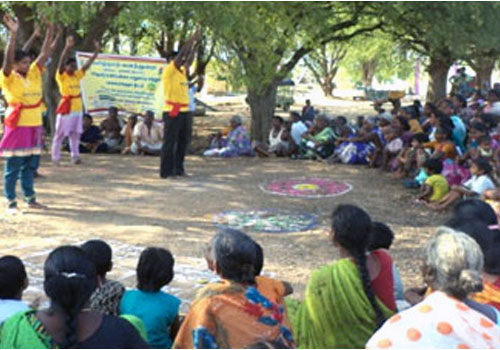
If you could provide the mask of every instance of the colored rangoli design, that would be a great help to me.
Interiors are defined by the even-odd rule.
[[[330,197],[342,195],[350,191],[352,188],[351,184],[336,181],[324,178],[298,178],[296,179],[274,180],[261,184],[260,187],[263,191],[278,195],[296,197],[315,198]]]
[[[316,216],[308,213],[292,212],[270,209],[272,210],[252,210],[248,211],[238,210],[231,210],[225,211],[215,216],[214,222],[217,227],[224,228],[230,228],[239,230],[269,233],[278,233],[297,232],[310,230],[316,227],[318,223]]]

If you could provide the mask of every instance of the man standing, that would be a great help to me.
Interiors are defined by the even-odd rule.
[[[164,69],[162,75],[162,82],[164,87],[165,105],[163,114],[164,130],[163,143],[161,151],[161,155],[160,178],[166,178],[173,176],[182,176],[186,175],[184,168],[184,159],[191,136],[192,128],[192,117],[189,112],[189,89],[186,65],[194,54],[201,33],[197,31],[182,47],[178,53],[174,53],[167,57],[167,65]]]

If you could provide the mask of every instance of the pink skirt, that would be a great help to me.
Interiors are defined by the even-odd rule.
[[[22,157],[41,154],[43,143],[43,127],[39,126],[27,127],[23,126],[12,128],[5,126],[3,138],[0,142],[0,156],[5,157]]]
[[[56,118],[55,132],[55,136],[67,137],[74,133],[81,134],[83,133],[82,118],[82,112],[75,112],[68,114],[64,115],[58,114]]]

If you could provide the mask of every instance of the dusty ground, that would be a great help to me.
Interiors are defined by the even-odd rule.
[[[293,283],[299,296],[303,293],[310,271],[336,259],[336,249],[328,242],[329,214],[338,203],[352,203],[362,206],[376,219],[387,222],[397,234],[392,253],[400,269],[405,283],[409,285],[419,282],[420,248],[432,232],[433,228],[444,221],[445,217],[436,215],[413,203],[413,193],[403,189],[400,183],[374,170],[349,166],[332,166],[310,161],[295,161],[284,159],[206,159],[196,156],[188,156],[186,167],[192,176],[185,179],[163,180],[158,177],[159,159],[116,155],[100,155],[84,156],[82,166],[72,166],[64,159],[63,166],[56,168],[50,166],[48,155],[44,155],[41,172],[46,177],[37,181],[36,188],[40,201],[49,206],[48,210],[13,216],[0,213],[0,229],[2,233],[0,255],[17,254],[27,262],[32,284],[27,293],[28,300],[41,295],[42,264],[48,252],[60,244],[76,244],[92,238],[103,238],[113,245],[115,269],[110,277],[121,280],[131,288],[134,284],[134,268],[142,247],[156,245],[169,248],[177,258],[177,275],[170,289],[187,301],[193,296],[193,286],[214,278],[205,268],[201,252],[202,247],[214,233],[213,215],[229,209],[279,208],[316,213],[321,220],[319,227],[312,231],[290,234],[251,234],[265,249],[265,272]],[[343,196],[323,199],[304,199],[276,196],[261,191],[258,185],[266,180],[287,177],[300,177],[305,175],[323,177],[350,182],[354,189]],[[235,108],[228,105],[216,116],[196,119],[196,135],[202,136],[212,132],[208,126],[220,125]],[[369,111],[367,102],[357,105],[350,103],[348,112],[344,107],[335,108],[334,113],[359,113],[360,108]]]

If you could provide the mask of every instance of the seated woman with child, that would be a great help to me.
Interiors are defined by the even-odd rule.
[[[250,156],[254,156],[249,134],[243,125],[242,116],[236,115],[230,119],[230,130],[226,137],[223,137],[221,133],[218,133],[211,142],[210,149],[206,150],[202,155],[209,157],[229,157]]]

